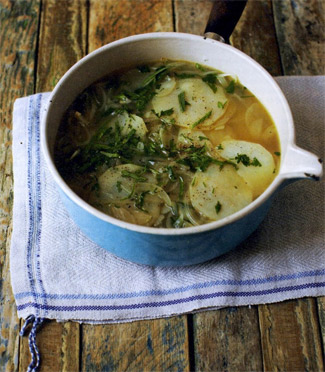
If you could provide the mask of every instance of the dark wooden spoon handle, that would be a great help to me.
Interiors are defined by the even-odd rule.
[[[235,27],[245,7],[247,0],[215,0],[213,4],[209,19],[205,30],[205,34],[209,33],[213,33],[218,35],[222,37],[225,42],[229,43],[229,38]]]

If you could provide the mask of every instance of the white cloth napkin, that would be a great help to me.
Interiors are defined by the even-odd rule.
[[[11,247],[11,279],[19,317],[25,318],[30,315],[60,320],[76,320],[82,322],[119,322],[168,316],[210,308],[276,302],[299,297],[325,295],[324,206],[324,183],[305,180],[292,184],[278,193],[267,217],[255,233],[237,249],[221,257],[205,263],[188,267],[160,268],[134,264],[114,256],[92,242],[83,234],[69,217],[61,201],[51,176],[46,168],[39,145],[39,133],[40,113],[49,95],[45,93],[18,99],[14,107],[13,140],[14,180],[14,200],[13,231]],[[288,99],[295,118],[298,145],[324,157],[324,117],[325,77],[289,77],[277,79]]]

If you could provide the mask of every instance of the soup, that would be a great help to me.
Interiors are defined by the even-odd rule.
[[[167,228],[180,228],[200,225],[221,219],[242,209],[263,193],[277,174],[280,161],[280,144],[275,126],[267,111],[252,93],[241,84],[236,77],[198,64],[180,61],[160,61],[115,73],[89,87],[74,101],[65,114],[59,128],[55,145],[55,160],[57,168],[67,184],[82,198],[97,209],[115,218],[138,225]]]

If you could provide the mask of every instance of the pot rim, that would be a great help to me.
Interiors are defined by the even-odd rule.
[[[142,226],[122,221],[108,215],[94,208],[75,193],[71,189],[62,178],[54,164],[49,148],[47,137],[47,131],[48,113],[53,100],[59,94],[62,83],[84,63],[106,50],[126,43],[131,44],[142,40],[172,38],[172,39],[193,40],[217,44],[219,48],[231,49],[233,53],[238,55],[254,65],[255,68],[260,70],[268,81],[278,93],[284,105],[288,129],[288,134],[287,149],[295,146],[295,132],[292,114],[287,101],[282,91],[271,75],[259,64],[253,59],[239,50],[231,46],[212,39],[196,35],[174,32],[159,32],[134,35],[114,41],[99,48],[90,53],[81,59],[75,64],[63,75],[50,95],[49,100],[45,109],[45,114],[41,124],[41,147],[48,167],[56,183],[67,196],[80,207],[94,216],[104,221],[119,227],[139,233],[169,236],[179,236],[196,234],[214,230],[220,228],[236,221],[244,217],[255,210],[265,202],[276,190],[285,179],[292,178],[286,174],[282,174],[281,170],[285,161],[285,154],[281,151],[281,163],[279,171],[273,181],[261,195],[248,205],[237,212],[217,221],[214,221],[206,224],[178,229],[170,228],[159,228]]]

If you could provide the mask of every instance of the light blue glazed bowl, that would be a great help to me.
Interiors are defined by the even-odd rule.
[[[289,106],[282,92],[272,77],[258,64],[245,54],[230,46],[214,40],[193,35],[177,33],[150,33],[130,37],[111,43],[89,54],[73,66],[61,79],[52,93],[42,122],[41,141],[44,157],[58,187],[64,203],[72,218],[86,235],[100,246],[118,256],[136,263],[159,266],[169,266],[190,265],[206,261],[219,256],[235,248],[255,230],[265,217],[275,192],[289,181],[304,178],[318,179],[322,174],[322,167],[316,155],[295,146],[293,121]],[[139,226],[118,220],[99,211],[88,204],[72,191],[59,174],[53,160],[53,151],[56,134],[63,114],[78,95],[89,85],[112,72],[119,69],[158,60],[162,58],[197,62],[225,72],[237,75],[241,83],[256,95],[271,115],[278,130],[281,146],[281,163],[279,173],[266,191],[249,205],[236,213],[221,220],[200,226],[180,229],[170,229]]]

